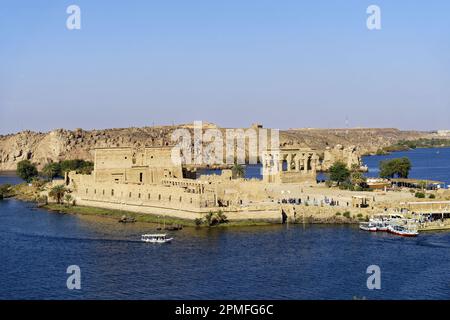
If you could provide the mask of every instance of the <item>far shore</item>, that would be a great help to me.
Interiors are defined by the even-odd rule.
[[[412,151],[418,149],[439,149],[450,148],[450,146],[448,145],[444,145],[424,146],[418,146],[415,148],[411,148],[403,146],[394,145],[390,145],[392,146],[389,146],[374,152],[369,152],[361,154],[362,157],[376,156],[380,156],[389,155],[394,153],[401,152]],[[382,151],[379,154],[378,151]]]

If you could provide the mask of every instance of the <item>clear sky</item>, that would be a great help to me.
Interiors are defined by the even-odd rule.
[[[109,1],[103,0],[0,0],[0,134],[25,130],[46,131],[56,128],[106,128],[178,123],[205,120],[227,127],[249,126],[253,121],[276,128],[311,127],[345,127],[347,117],[349,127],[396,127],[404,129],[450,129],[450,0],[421,1],[415,0],[307,0],[158,0]],[[381,30],[371,31],[366,28],[367,6],[375,4],[381,8]],[[67,7],[76,3],[81,9],[81,30],[66,29]]]

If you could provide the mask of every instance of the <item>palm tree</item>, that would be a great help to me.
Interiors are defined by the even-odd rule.
[[[64,196],[64,195],[67,191],[67,190],[64,185],[57,185],[53,187],[52,188],[49,193],[49,196],[55,199],[58,204],[62,203],[61,202],[61,200]]]
[[[65,194],[64,199],[64,200],[68,206],[72,203],[73,199],[73,197],[69,194]]]
[[[354,185],[358,185],[360,186],[364,184],[367,180],[361,172],[352,172],[351,175],[350,179],[352,184]]]
[[[219,210],[216,214],[217,219],[219,224],[221,223],[225,223],[229,220],[227,220],[227,216],[224,214],[222,210]]]
[[[208,226],[211,226],[213,222],[213,219],[214,213],[210,211],[211,212],[208,212],[205,216],[205,220]]]
[[[245,172],[244,167],[236,162],[235,162],[231,170],[232,170],[233,177],[238,178],[242,178],[244,176]]]

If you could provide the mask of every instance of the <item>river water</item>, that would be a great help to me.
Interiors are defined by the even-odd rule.
[[[363,163],[367,165],[369,168],[368,176],[375,177],[379,176],[379,165],[380,161],[388,159],[404,157],[409,158],[412,164],[412,168],[409,177],[417,179],[428,179],[443,182],[447,185],[450,185],[450,148],[425,148],[421,149],[416,149],[408,151],[395,152],[388,155],[378,156],[369,156],[363,157]]]
[[[365,156],[362,158],[363,164],[368,165],[369,171],[365,174],[369,177],[378,177],[379,173],[379,165],[381,161],[394,158],[407,157],[411,160],[412,166],[410,174],[410,178],[433,180],[443,182],[447,185],[450,185],[450,148],[432,148],[428,149],[417,149],[408,151],[394,152],[388,155],[374,156]],[[245,178],[253,178],[262,179],[261,165],[247,165],[245,169]],[[222,170],[218,169],[214,170],[208,169],[199,170],[198,175],[205,174],[220,174]],[[327,180],[327,175],[323,173],[318,173],[318,180]]]
[[[144,244],[139,241],[141,234],[155,231],[155,227],[147,224],[120,224],[116,221],[103,218],[58,214],[36,208],[31,204],[9,199],[0,202],[0,299],[351,299],[355,297],[371,299],[450,299],[450,232],[421,233],[417,238],[402,238],[384,233],[369,233],[361,231],[355,226],[312,225],[197,229],[189,228],[173,233],[175,239],[171,244],[161,245]],[[449,164],[448,149],[440,149],[440,154],[413,150],[414,175],[424,172],[418,164],[426,163],[436,155],[447,154],[446,159],[431,163],[427,175],[449,183]],[[66,269],[71,265],[78,265],[81,270],[81,290],[68,290]],[[368,290],[366,283],[369,276],[366,271],[369,265],[378,265],[381,271],[381,290]],[[17,182],[17,178],[0,176],[0,183]],[[372,157],[367,163],[372,170],[381,158]]]

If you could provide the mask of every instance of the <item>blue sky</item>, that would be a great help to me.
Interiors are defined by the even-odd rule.
[[[346,117],[350,127],[393,127],[424,130],[450,128],[450,1],[393,0],[389,1],[340,0],[278,1],[252,0],[200,1],[194,0],[136,1],[114,1],[0,0],[0,134],[25,130],[46,131],[56,128],[107,128],[190,122],[194,120],[210,121],[226,127],[248,126],[253,122],[260,122],[268,127],[283,128],[306,127],[346,127]],[[381,8],[382,30],[370,32],[366,27],[366,7],[375,3]],[[76,3],[81,9],[81,30],[67,30],[66,25],[66,7]]]

